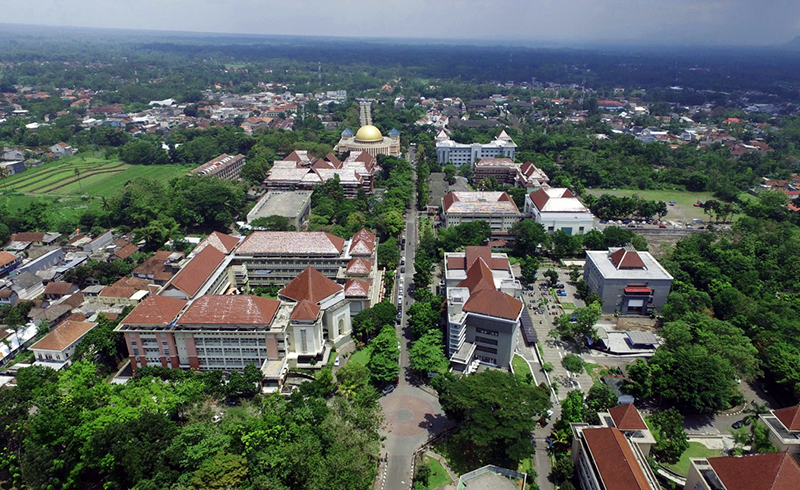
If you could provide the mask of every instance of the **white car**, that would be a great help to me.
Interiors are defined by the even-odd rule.
[[[341,359],[338,355],[335,359],[334,364],[335,367],[339,367],[341,363]]]

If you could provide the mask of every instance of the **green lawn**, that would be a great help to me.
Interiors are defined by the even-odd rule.
[[[689,442],[689,449],[682,454],[680,460],[674,465],[663,465],[667,468],[680,475],[688,475],[690,464],[690,458],[706,458],[722,456],[723,452],[717,449],[710,449],[698,442]]]
[[[600,371],[605,367],[598,364],[586,362],[584,366],[587,373],[592,378],[595,383],[599,381]]]
[[[349,362],[356,362],[366,366],[370,359],[372,350],[371,346],[366,346],[360,350],[353,353],[350,357]]]
[[[575,309],[575,305],[573,303],[567,302],[562,302],[561,305],[564,310],[571,310]]]
[[[642,190],[620,189],[615,190],[607,189],[592,189],[585,192],[598,196],[604,194],[608,194],[618,196],[629,196],[637,194],[644,199],[668,202],[675,201],[675,205],[668,208],[669,212],[664,219],[681,222],[689,222],[693,219],[701,219],[707,222],[712,218],[709,215],[705,214],[703,209],[698,207],[693,206],[696,202],[714,199],[713,194],[709,192],[697,192],[670,190]],[[748,193],[742,193],[742,198],[747,200]]]
[[[531,372],[530,368],[526,360],[519,355],[515,354],[512,359],[512,366],[516,375],[520,376],[524,378]]]
[[[439,461],[433,458],[425,457],[424,460],[431,470],[431,475],[429,480],[428,489],[431,490],[448,484],[452,481],[448,474]]]

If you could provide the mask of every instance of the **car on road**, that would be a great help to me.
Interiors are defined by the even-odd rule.
[[[667,228],[667,226],[663,224],[662,224],[658,226],[660,227],[659,228],[663,229]]]
[[[337,356],[334,361],[334,365],[335,367],[339,367],[341,363],[341,358],[338,356]]]
[[[740,429],[744,424],[744,420],[740,420],[735,422],[734,422],[731,427],[734,429]]]
[[[395,387],[395,385],[387,385],[387,386],[383,388],[381,392],[383,395],[387,395],[394,391]]]
[[[557,289],[563,289],[565,288],[564,284],[558,284],[554,287]]]
[[[406,271],[406,270],[405,266],[402,266],[401,269],[401,273],[405,273]]]

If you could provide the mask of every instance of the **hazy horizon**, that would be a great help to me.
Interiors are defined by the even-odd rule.
[[[670,3],[647,0],[497,0],[491,3],[472,0],[445,0],[431,4],[420,0],[390,0],[383,2],[368,2],[361,0],[342,0],[334,4],[320,0],[299,0],[289,5],[271,0],[196,0],[140,0],[134,4],[101,0],[51,0],[34,4],[15,2],[4,6],[5,23],[46,27],[100,28],[219,34],[323,36],[350,38],[399,39],[414,41],[467,42],[532,45],[578,46],[582,45],[701,46],[768,46],[786,43],[800,35],[800,1],[774,0],[768,8],[754,0],[674,0]]]

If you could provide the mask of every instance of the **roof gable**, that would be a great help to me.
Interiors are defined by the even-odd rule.
[[[308,300],[316,304],[342,290],[342,286],[324,276],[322,273],[311,267],[307,267],[304,271],[282,289],[279,294],[287,298],[297,301]]]
[[[588,428],[581,431],[591,451],[591,454],[606,490],[650,490],[651,488],[644,473],[636,459],[633,451],[623,434],[617,428]]]
[[[320,311],[320,307],[308,300],[300,300],[293,309],[290,315],[290,320],[316,320]]]
[[[464,287],[468,288],[471,294],[484,289],[495,290],[493,275],[490,268],[486,263],[483,258],[478,258],[467,271],[467,277],[457,285],[460,287]]]
[[[645,265],[638,253],[634,250],[623,248],[621,248],[616,251],[609,254],[609,258],[617,269],[644,269]]]
[[[638,411],[633,404],[628,403],[611,408],[609,412],[617,428],[623,431],[647,430],[648,428]]]
[[[737,457],[729,457],[709,458],[708,461],[727,490],[795,490],[800,488],[800,467],[787,452],[780,453],[769,453]]]
[[[368,296],[369,290],[369,284],[365,281],[357,279],[350,279],[346,281],[345,288],[345,297],[361,297]]]
[[[74,321],[64,321],[64,322],[40,340],[30,346],[30,349],[34,349],[54,351],[62,351],[74,343],[90,330],[95,327],[97,323],[82,322]]]
[[[550,199],[549,195],[544,188],[540,188],[529,196],[534,205],[538,210],[542,210]]]
[[[800,431],[800,405],[797,405],[773,411],[773,415],[780,420],[783,425],[790,431]]]
[[[465,311],[512,320],[517,320],[522,309],[522,302],[503,292],[493,289],[481,289],[471,294],[463,308]]]
[[[182,291],[190,297],[195,295],[218,267],[225,259],[225,254],[213,247],[206,247],[199,253],[180,271],[175,276],[170,283],[170,285]]]
[[[194,253],[198,253],[210,245],[225,254],[229,254],[235,247],[238,243],[239,239],[230,235],[214,231],[203,240],[193,251]]]

